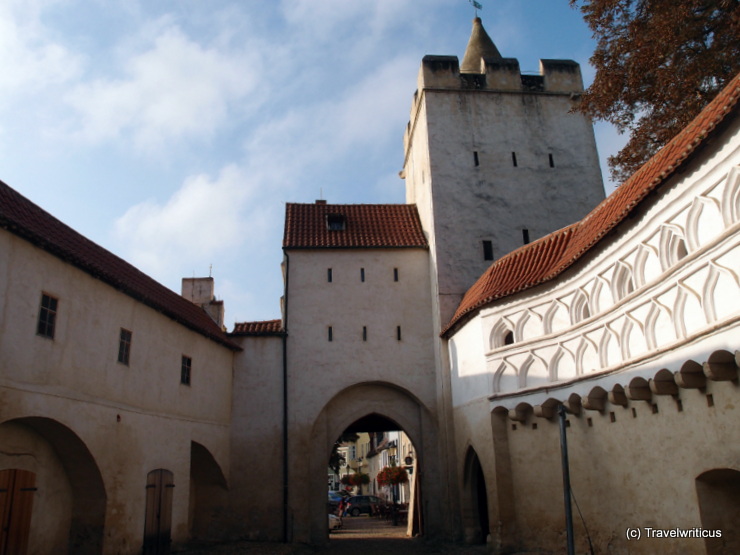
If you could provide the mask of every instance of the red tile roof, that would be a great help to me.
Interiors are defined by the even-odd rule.
[[[314,204],[287,204],[283,249],[339,248],[428,248],[415,205],[380,204],[376,205],[340,205],[318,202]],[[329,230],[326,217],[335,218],[344,222],[344,230]]]
[[[158,311],[188,328],[233,350],[240,350],[207,314],[204,310],[149,277],[130,264],[81,235],[21,195],[0,180],[0,227],[24,239],[70,264]]]
[[[740,92],[740,73],[697,117],[661,150],[582,220],[518,249],[496,261],[465,294],[453,318],[442,331],[443,336],[484,306],[496,300],[525,290],[553,279],[573,264],[629,215],[648,194],[658,188],[704,144],[718,125],[737,109]]]
[[[272,335],[283,335],[284,331],[282,326],[282,322],[279,318],[275,320],[236,323],[233,331],[230,335],[237,336],[249,336]]]

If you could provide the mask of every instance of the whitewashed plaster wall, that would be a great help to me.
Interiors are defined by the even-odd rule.
[[[0,234],[0,342],[0,396],[0,421],[23,425],[31,418],[54,423],[76,435],[88,451],[101,475],[105,492],[105,553],[135,553],[142,547],[147,472],[161,467],[173,471],[175,482],[172,528],[174,542],[187,540],[191,442],[198,442],[210,452],[226,476],[228,469],[232,351],[194,332],[4,230]],[[42,291],[59,299],[54,340],[36,335],[36,328]],[[134,332],[129,366],[117,362],[120,327]],[[191,386],[180,384],[181,355],[192,356]],[[30,441],[46,444],[45,438],[26,427]],[[46,472],[56,472],[53,465],[40,469],[42,482]],[[65,553],[66,543],[49,551]],[[56,510],[67,510],[61,504]]]
[[[609,374],[629,366],[636,376],[648,377],[660,368],[647,363],[640,368],[641,361],[650,358],[670,359],[680,347],[684,358],[706,357],[724,341],[728,343],[740,316],[740,186],[740,141],[735,133],[712,157],[693,164],[690,171],[662,188],[659,200],[631,221],[619,227],[618,233],[560,278],[484,309],[452,338],[456,354],[451,363],[469,376],[477,376],[479,390],[499,398],[515,393],[532,392],[560,383]],[[454,384],[457,405],[475,398],[470,385]],[[504,345],[508,333],[513,333],[513,344]],[[481,357],[479,345],[483,345],[484,353]],[[719,341],[710,337],[725,336]]]
[[[295,516],[293,540],[326,542],[325,524],[317,515],[321,514],[317,505],[311,523],[304,517],[312,499],[324,504],[326,484],[323,480],[311,485],[311,480],[324,475],[332,443],[354,420],[375,412],[394,420],[410,434],[416,448],[427,455],[427,462],[436,458],[437,395],[428,254],[426,249],[327,249],[323,250],[292,250],[287,253],[287,300],[285,304],[288,339],[289,405],[291,496],[291,510]],[[430,480],[437,475],[432,462],[428,467]],[[328,282],[328,271],[331,267],[333,280]],[[430,503],[443,503],[440,499],[431,498]],[[398,281],[394,281],[394,269],[398,269]],[[364,268],[365,282],[360,278]],[[305,464],[310,454],[311,465]],[[400,326],[401,340],[397,335]]]

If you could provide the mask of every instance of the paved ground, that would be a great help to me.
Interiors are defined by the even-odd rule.
[[[410,555],[422,554],[463,555],[483,555],[487,553],[485,546],[467,546],[426,541],[422,538],[406,538],[405,533],[405,526],[394,527],[389,521],[381,520],[364,516],[344,518],[344,527],[331,533],[329,545],[320,549],[308,546],[254,542],[240,542],[229,544],[196,547],[180,552],[184,555],[304,555],[383,555],[387,554]]]

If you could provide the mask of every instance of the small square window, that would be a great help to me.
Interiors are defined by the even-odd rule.
[[[326,215],[326,219],[327,229],[331,231],[340,231],[345,229],[345,216],[342,214],[330,213]]]
[[[129,366],[129,360],[132,338],[132,332],[128,330],[121,328],[119,341],[118,362]]]
[[[181,383],[185,385],[191,385],[191,378],[192,358],[182,355],[181,374]]]
[[[484,260],[493,260],[494,258],[492,240],[483,240],[482,243]]]
[[[37,333],[38,335],[52,339],[54,338],[56,317],[57,313],[58,300],[50,295],[42,294],[41,299],[37,328]]]

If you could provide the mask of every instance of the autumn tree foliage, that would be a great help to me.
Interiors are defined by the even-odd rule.
[[[630,138],[624,149],[609,159],[612,178],[621,181],[628,177],[695,117],[701,110],[740,70],[740,0],[570,0],[571,5],[579,8],[598,43],[591,60],[596,69],[595,79],[584,95],[578,109],[594,119],[612,122],[620,132],[629,132]]]

